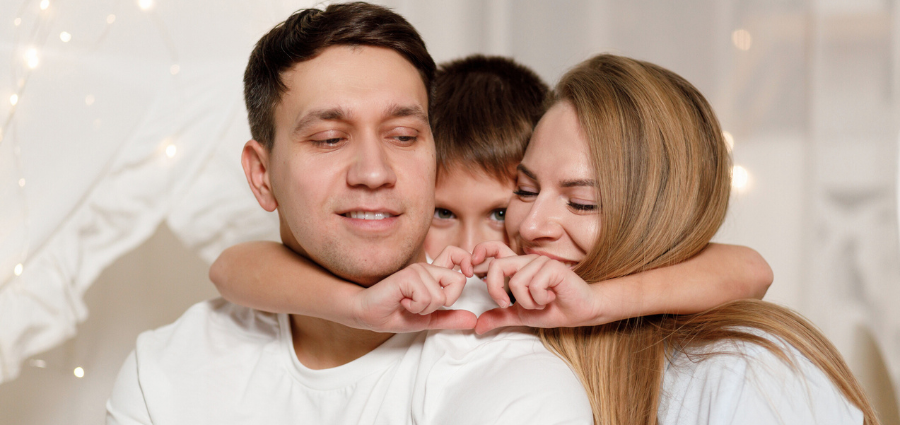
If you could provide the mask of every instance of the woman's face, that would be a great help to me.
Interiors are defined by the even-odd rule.
[[[560,102],[553,106],[539,122],[517,172],[516,191],[507,208],[506,225],[511,248],[519,253],[544,255],[573,266],[584,258],[596,240],[599,232],[599,202],[595,194],[596,180],[589,157],[588,145],[579,123],[573,106],[568,102]]]

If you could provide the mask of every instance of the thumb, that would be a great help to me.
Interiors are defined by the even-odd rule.
[[[482,313],[478,318],[475,328],[476,334],[480,335],[500,327],[517,326],[523,326],[524,324],[517,313],[518,307],[512,308],[496,308]]]
[[[428,325],[428,329],[461,329],[465,330],[474,328],[476,324],[477,319],[474,313],[466,310],[438,310],[430,314],[430,320]]]

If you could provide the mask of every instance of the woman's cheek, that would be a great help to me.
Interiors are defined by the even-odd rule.
[[[527,213],[527,205],[514,197],[510,202],[507,208],[505,219],[505,224],[507,240],[507,243],[514,252],[520,253],[521,249],[518,242],[519,229],[523,220]]]

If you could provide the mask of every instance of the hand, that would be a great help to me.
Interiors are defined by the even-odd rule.
[[[489,242],[483,242],[475,246],[473,250],[471,262],[473,265],[473,273],[483,279],[485,278],[492,262],[496,258],[503,258],[516,256],[516,253],[511,250],[505,243],[497,241],[491,241]],[[492,288],[488,285],[489,294],[497,305],[505,308],[510,304],[505,285]]]
[[[353,327],[381,332],[413,332],[429,329],[473,329],[477,318],[473,313],[463,310],[438,310],[439,308],[452,305],[459,297],[466,282],[466,276],[449,268],[469,259],[467,254],[464,258],[448,254],[439,265],[419,263],[413,264],[391,275],[379,282],[358,292],[352,300]]]
[[[485,279],[489,292],[501,308],[490,310],[478,317],[475,329],[479,335],[499,327],[510,326],[524,326],[546,328],[583,326],[592,325],[597,317],[593,291],[590,286],[563,263],[543,256],[533,255],[493,258]],[[509,277],[508,287],[516,299],[516,304],[506,308],[510,303],[504,288],[505,277]]]

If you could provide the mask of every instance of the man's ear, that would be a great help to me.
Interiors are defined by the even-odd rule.
[[[242,164],[245,175],[252,191],[260,206],[267,211],[272,212],[278,207],[270,182],[269,165],[269,151],[255,140],[250,140],[245,145],[242,152]]]

